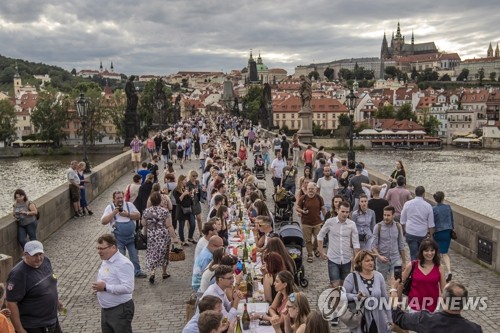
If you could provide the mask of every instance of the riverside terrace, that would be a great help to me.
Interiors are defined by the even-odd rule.
[[[46,255],[50,258],[59,282],[58,286],[60,299],[68,310],[67,316],[59,317],[64,332],[85,333],[100,332],[100,310],[98,302],[91,289],[91,284],[95,281],[101,261],[95,249],[97,237],[107,231],[107,227],[100,224],[100,217],[105,207],[111,200],[112,192],[116,190],[124,190],[132,176],[129,172],[122,176],[93,200],[90,205],[95,215],[70,220],[44,240]],[[185,317],[185,302],[191,294],[191,279],[194,251],[194,246],[190,246],[186,251],[186,260],[182,262],[174,262],[169,265],[169,272],[172,276],[166,280],[159,279],[153,286],[145,279],[136,279],[134,298],[136,309],[133,324],[134,332],[181,332]],[[496,298],[500,285],[500,277],[492,271],[477,264],[455,252],[450,251],[453,268],[454,279],[463,282],[469,290],[469,296],[488,297],[488,306],[485,310],[464,312],[465,317],[481,325],[484,332],[497,332],[500,319],[500,303]],[[312,308],[316,308],[318,297],[324,289],[328,288],[328,278],[326,262],[317,259],[312,263],[305,262],[305,273],[310,285],[302,290],[307,294]],[[176,174],[187,173],[189,169],[198,167],[198,161],[186,162],[184,170],[176,169]],[[271,193],[272,184],[269,175],[267,181],[268,188],[267,193]],[[342,325],[333,332],[348,332]],[[140,251],[141,263],[144,263],[144,251]],[[268,201],[268,206],[273,207],[272,202]]]

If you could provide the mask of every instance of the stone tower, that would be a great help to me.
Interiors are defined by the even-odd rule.
[[[487,57],[493,57],[493,50],[491,42],[490,41],[489,47],[487,51]]]
[[[13,77],[14,91],[14,95],[17,96],[20,92],[22,86],[22,82],[20,74],[19,74],[17,62],[16,62],[14,78]]]
[[[101,74],[103,71],[103,69],[102,60],[100,63],[100,68],[99,66],[100,72]]]
[[[500,52],[499,45],[498,42],[495,50],[495,58],[500,58]]]
[[[381,48],[381,59],[386,59],[390,58],[390,57],[389,49],[386,37],[386,33],[384,31],[384,35]]]
[[[250,50],[250,56],[248,62],[248,83],[252,84],[253,83],[259,83],[259,80],[257,70],[257,64],[255,60],[253,59],[252,50]]]
[[[394,55],[401,55],[404,43],[404,38],[401,33],[400,26],[400,22],[398,21],[397,31],[395,36],[391,42],[391,45]]]
[[[114,72],[114,68],[112,60],[111,63],[110,69],[113,74]]]

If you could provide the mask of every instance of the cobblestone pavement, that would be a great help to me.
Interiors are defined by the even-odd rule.
[[[123,190],[131,180],[133,174],[126,174],[89,205],[96,215],[71,220],[49,238],[45,243],[46,254],[51,260],[59,281],[59,297],[68,309],[68,315],[60,318],[64,332],[79,333],[100,332],[100,308],[96,298],[91,291],[91,283],[95,280],[101,261],[95,249],[98,236],[108,231],[106,227],[101,225],[99,221],[104,208],[111,201],[112,191]],[[191,294],[191,276],[195,246],[192,245],[186,249],[186,261],[171,263],[168,270],[172,276],[164,281],[158,271],[155,285],[150,285],[147,279],[136,279],[134,295],[135,313],[133,328],[135,333],[158,332],[181,332],[185,318],[185,302]],[[481,325],[484,332],[498,333],[498,323],[500,319],[500,305],[497,299],[500,288],[500,276],[456,253],[450,252],[452,263],[454,278],[467,286],[470,296],[484,296],[489,297],[487,310],[465,312],[463,315]],[[314,263],[305,263],[305,273],[310,285],[305,290],[313,308],[315,308],[318,295],[328,286],[327,263],[315,258]],[[198,161],[187,162],[183,170],[176,168],[176,174],[185,173],[191,168],[199,168]],[[331,332],[347,332],[346,327],[333,328]],[[271,180],[268,174],[268,199],[271,192]],[[144,263],[144,251],[140,251],[141,263]]]

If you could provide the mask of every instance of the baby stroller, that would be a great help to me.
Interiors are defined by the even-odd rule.
[[[254,156],[254,164],[253,173],[256,177],[257,179],[261,180],[265,179],[265,162],[260,152],[256,152]]]
[[[292,220],[294,204],[296,200],[294,195],[290,192],[283,188],[279,188],[275,194],[274,193],[273,198],[275,205],[275,222],[279,223],[281,222],[288,221]]]
[[[303,255],[302,251],[304,244],[303,232],[299,223],[294,221],[290,221],[286,222],[282,222],[278,233],[282,240],[290,255],[295,262],[296,270],[294,278],[296,284],[301,286],[305,288],[308,286],[308,281],[305,277],[305,270],[303,264]]]

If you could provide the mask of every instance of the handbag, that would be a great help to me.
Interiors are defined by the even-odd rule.
[[[364,306],[362,302],[361,308],[358,309],[356,301],[352,300],[348,301],[346,310],[343,314],[339,315],[339,320],[343,322],[349,329],[354,329],[361,326],[364,316]],[[357,274],[353,272],[353,277],[355,288],[355,293],[358,293],[359,291],[358,281]]]
[[[192,209],[191,206],[187,207],[185,207],[181,206],[182,212],[185,215],[190,214],[192,213]]]
[[[147,236],[141,232],[141,231],[139,227],[139,223],[140,222],[136,221],[136,230],[134,238],[135,238],[135,246],[137,250],[146,250],[147,248]]]
[[[451,232],[451,239],[455,240],[459,238],[458,237],[455,231],[453,229]]]
[[[186,323],[193,317],[196,311],[196,307],[197,299],[196,293],[193,293],[190,297],[185,303],[186,321]]]
[[[416,261],[413,261],[412,263],[412,267],[409,275],[403,284],[402,293],[407,296],[410,293],[411,289],[413,272],[414,272]]]
[[[184,252],[182,246],[174,244],[172,244],[172,247],[169,253],[169,261],[184,261],[186,257]]]

